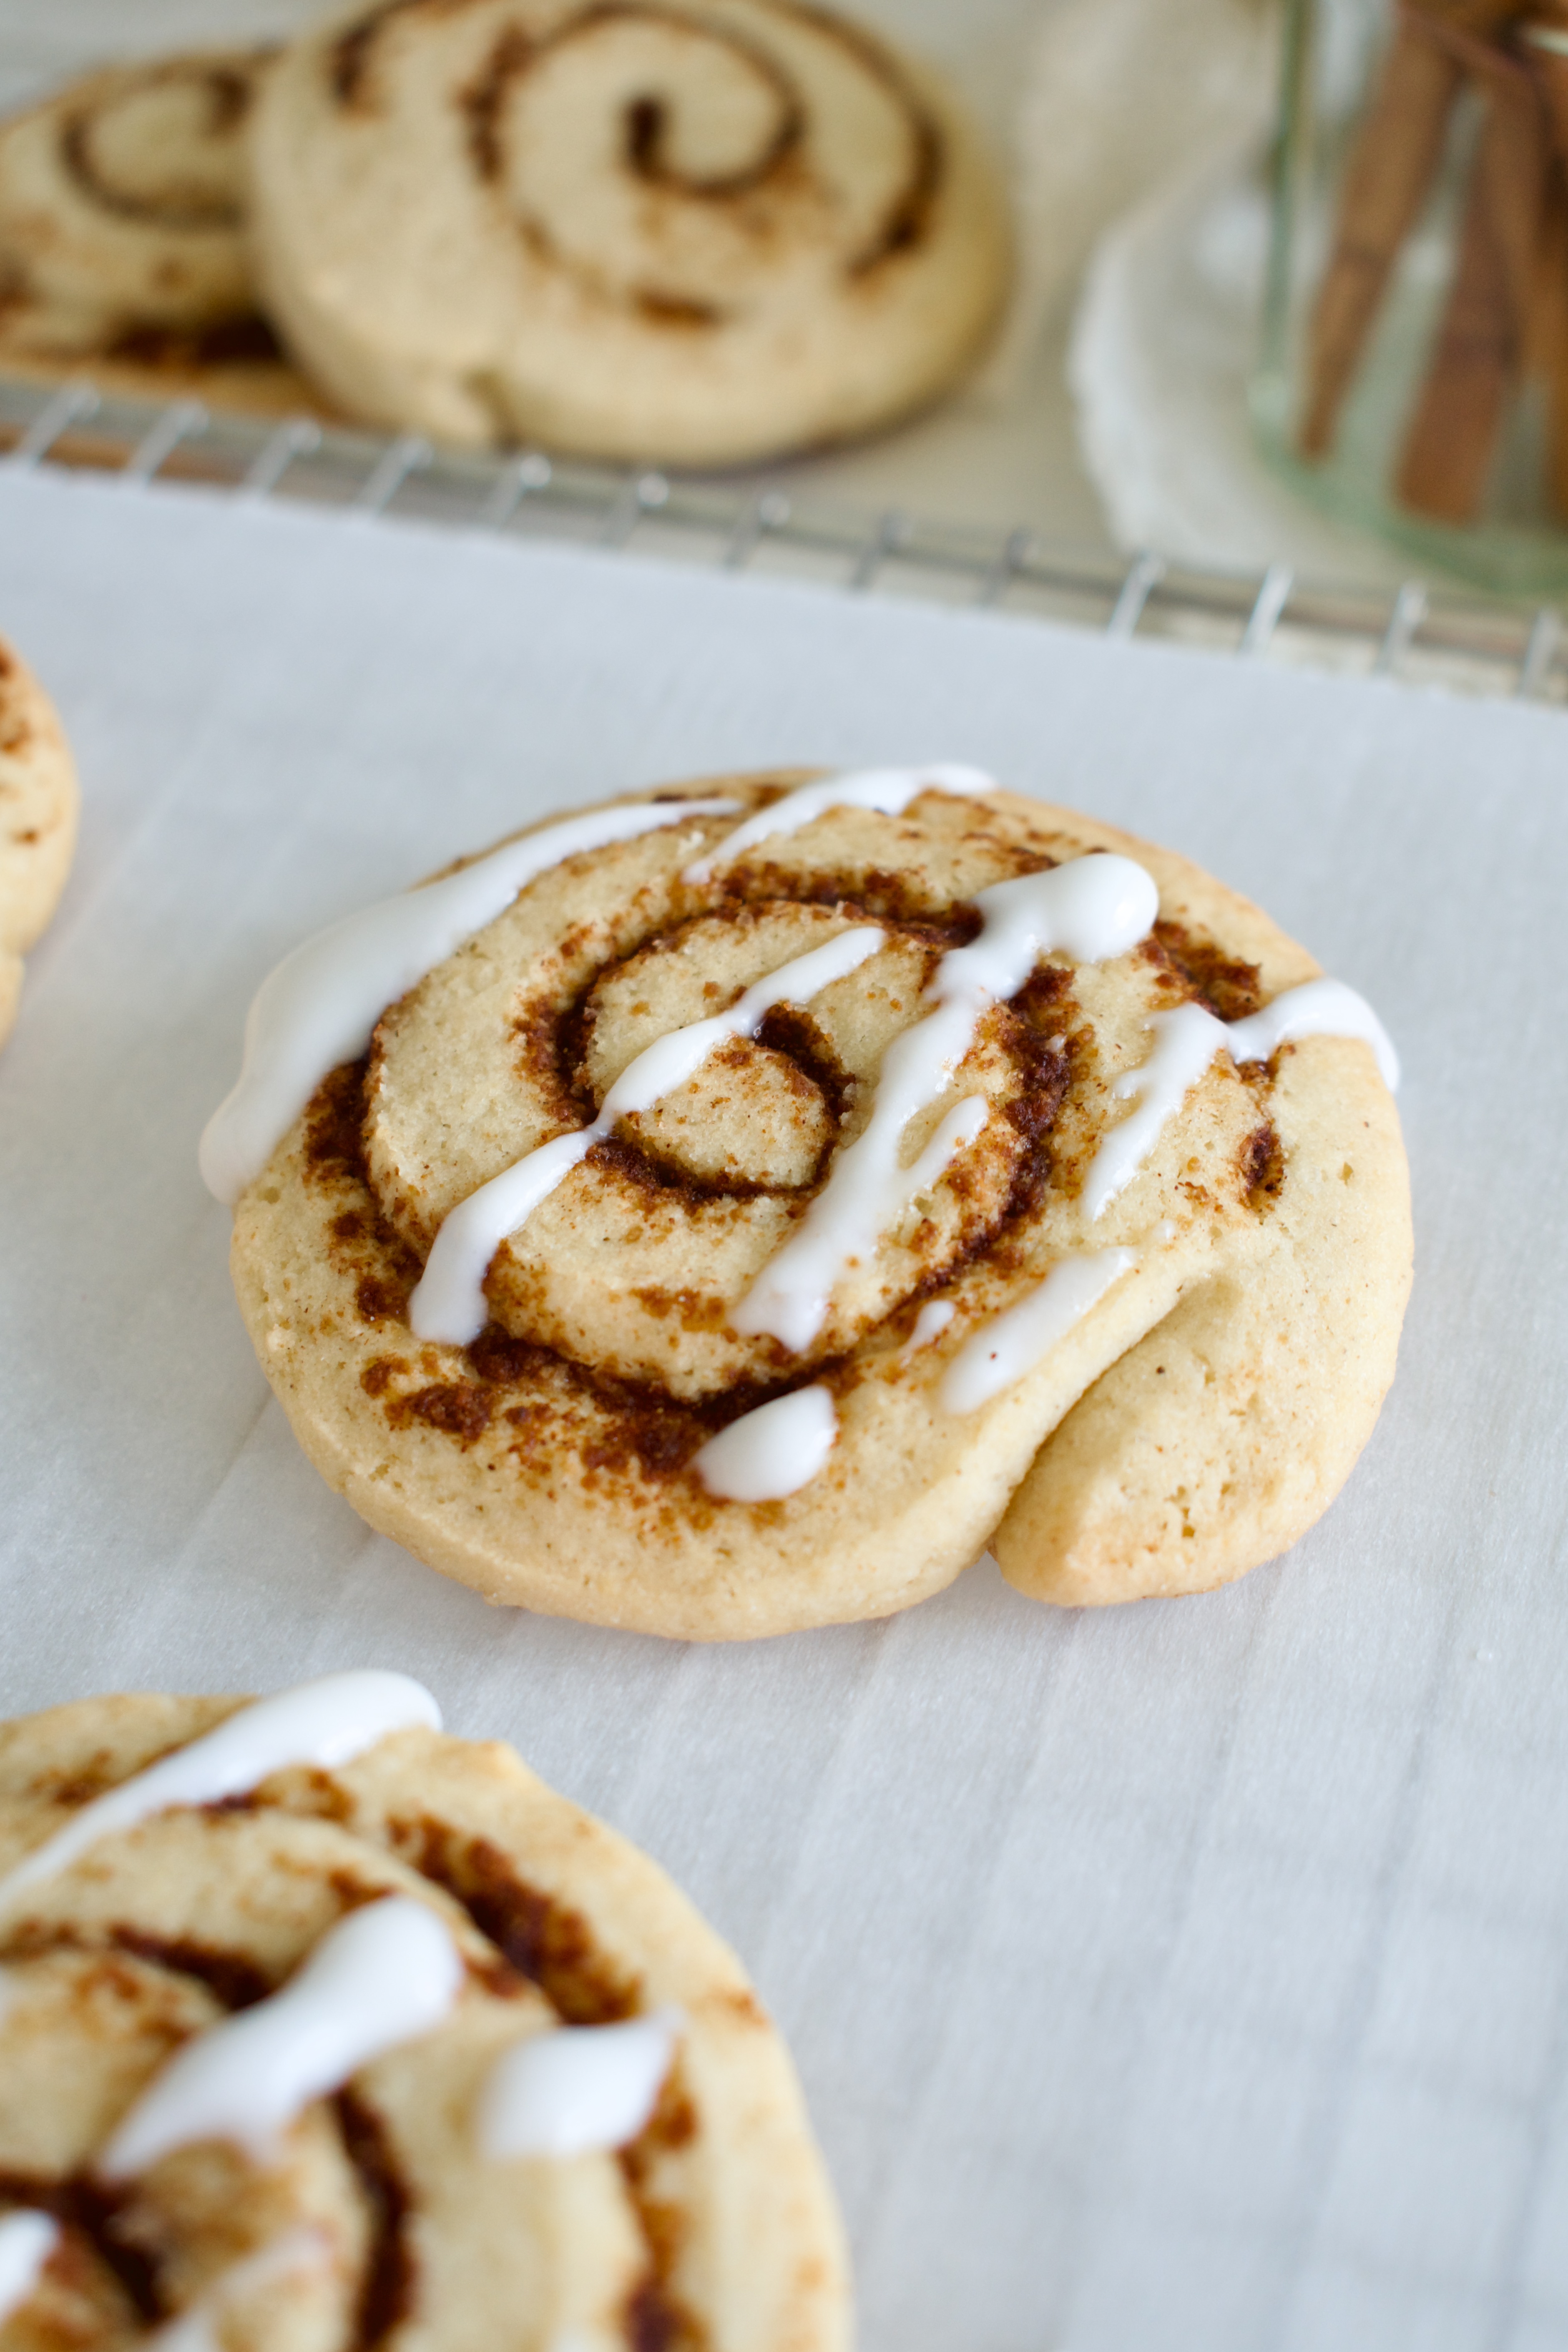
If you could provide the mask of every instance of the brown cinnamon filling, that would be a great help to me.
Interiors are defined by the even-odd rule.
[[[1284,1149],[1271,1122],[1265,1122],[1246,1139],[1241,1155],[1241,1176],[1248,1204],[1260,1213],[1267,1213],[1277,1202],[1283,1186],[1285,1172]]]
[[[384,2126],[374,2108],[352,2089],[343,2089],[333,2101],[345,2152],[353,2168],[371,2216],[371,2239],[355,2315],[354,2352],[375,2352],[415,2307],[417,2273],[407,2224],[412,2204]]]
[[[270,324],[258,313],[240,313],[186,330],[145,323],[124,327],[105,347],[106,358],[151,369],[175,372],[198,368],[283,363],[284,354]]]
[[[571,2025],[594,2025],[617,2021],[635,2014],[640,2006],[640,1986],[596,1950],[590,1928],[579,1914],[522,1882],[508,1856],[489,1841],[469,1837],[429,1815],[391,1824],[393,1844],[420,1874],[450,1894],[518,1975],[539,1986],[558,2013]]]
[[[1173,920],[1159,919],[1142,952],[1151,961],[1163,961],[1194,995],[1220,1019],[1228,1023],[1258,1012],[1263,1002],[1258,965],[1228,956],[1224,948],[1206,935]]]
[[[539,1986],[559,2015],[573,2025],[612,2023],[638,2012],[642,1987],[598,1948],[582,1915],[522,1882],[505,1853],[488,1840],[468,1837],[432,1816],[391,1824],[394,1843],[421,1874],[447,1889],[516,1973]],[[700,2127],[696,2109],[679,2086],[678,2064],[642,2137],[620,2153],[620,2164],[648,2255],[649,2271],[628,2302],[623,2325],[631,2352],[702,2352],[707,2331],[677,2294],[672,2284],[687,2226],[683,2212],[653,2192],[652,2169],[658,2152],[686,2145]]]
[[[138,2319],[148,2326],[168,2317],[171,2307],[162,2292],[157,2262],[123,2227],[125,2210],[137,2193],[134,2186],[108,2188],[84,2172],[55,2179],[0,2167],[0,2200],[48,2213],[64,2230],[83,2240],[121,2287]]]
[[[233,2013],[250,2007],[268,1997],[276,1987],[268,1974],[243,1954],[201,1943],[192,1938],[161,1938],[126,1926],[114,1929],[110,1939],[114,1948],[155,1967],[187,1976],[203,1983],[223,2008]]]

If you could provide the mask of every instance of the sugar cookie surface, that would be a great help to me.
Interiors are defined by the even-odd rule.
[[[1005,791],[912,770],[907,798],[824,808],[725,859],[723,839],[743,821],[797,807],[801,772],[721,779],[679,792],[731,804],[545,866],[497,917],[389,1001],[363,1056],[327,1071],[237,1203],[236,1286],[260,1360],[310,1458],[371,1523],[497,1601],[690,1638],[732,1638],[888,1612],[940,1589],[992,1542],[1011,1580],[1045,1598],[1100,1601],[1215,1584],[1287,1547],[1331,1500],[1366,1439],[1391,1375],[1409,1273],[1408,1193],[1396,1117],[1372,1048],[1359,1038],[1310,1034],[1238,1066],[1245,1019],[1318,971],[1259,911],[1172,854]],[[805,1003],[781,1002],[744,1036],[699,1030],[773,975],[821,973],[821,948],[861,929],[876,945]],[[712,1038],[697,1069],[631,1117],[594,1122],[661,1038]],[[436,1270],[494,1192],[504,1212],[457,1275]],[[1154,1116],[1144,1097],[1173,1040],[1198,1057]],[[1077,946],[1038,946],[1037,927],[1065,920]]]

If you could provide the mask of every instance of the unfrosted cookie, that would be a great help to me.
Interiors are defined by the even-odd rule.
[[[274,409],[309,403],[301,380],[284,365],[270,331],[257,314],[245,245],[245,141],[257,85],[270,61],[265,52],[238,50],[180,56],[109,68],[72,83],[42,103],[0,124],[0,365],[44,380],[88,366],[105,389],[152,398],[181,390]]]
[[[608,457],[705,464],[744,460],[866,430],[914,407],[946,386],[973,352],[1000,303],[1007,260],[1003,203],[975,135],[944,89],[855,24],[793,0],[707,0],[609,8],[586,0],[397,0],[355,12],[289,48],[259,100],[253,146],[255,250],[268,307],[301,362],[351,414],[466,443],[522,438]]]
[[[398,1674],[341,1674],[266,1702],[142,1696],[92,1699],[0,1726],[0,2339],[18,2352],[110,2352],[165,2340],[237,2352],[336,2352],[415,2342],[436,2352],[841,2351],[848,2306],[840,2231],[787,2055],[734,1958],[650,1861],[536,1780],[508,1747],[444,1738],[430,1695]]]
[[[5,639],[0,639],[0,1044],[13,1026],[23,984],[22,958],[49,920],[65,884],[75,843],[79,798],[73,759],[54,708],[36,677]]]
[[[310,1458],[371,1523],[496,1601],[691,1638],[728,1638],[885,1613],[940,1589],[993,1540],[1005,1573],[1026,1591],[1078,1602],[1198,1588],[1228,1579],[1290,1543],[1339,1490],[1390,1381],[1411,1263],[1407,1183],[1376,1018],[1251,906],[1180,858],[953,768],[807,779],[797,772],[721,780],[540,828],[301,949],[267,982],[252,1016],[244,1077],[203,1139],[207,1181],[236,1206],[234,1278],[258,1357]]]

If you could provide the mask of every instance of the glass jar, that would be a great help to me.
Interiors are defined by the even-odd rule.
[[[1268,458],[1299,492],[1342,520],[1376,530],[1424,561],[1507,593],[1541,595],[1568,589],[1568,0],[1289,0],[1263,355],[1251,389],[1255,425]]]

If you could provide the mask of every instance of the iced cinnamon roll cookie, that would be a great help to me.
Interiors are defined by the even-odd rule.
[[[1289,1545],[1333,1497],[1366,1437],[1391,1375],[1410,1266],[1408,1205],[1387,1042],[1370,1010],[1248,905],[1181,859],[952,766],[831,776],[749,775],[605,807],[537,828],[300,948],[266,982],[250,1013],[243,1076],[202,1142],[207,1182],[235,1206],[234,1278],[259,1359],[311,1459],[371,1523],[497,1601],[692,1638],[730,1638],[888,1612],[941,1588],[992,1541],[1012,1580],[1046,1598],[1101,1601],[1212,1585]]]
[[[941,86],[858,25],[792,0],[447,0],[363,5],[285,56],[257,109],[253,201],[258,265],[268,308],[301,362],[351,414],[462,442],[525,438],[597,456],[701,465],[745,460],[866,430],[916,406],[947,385],[973,354],[999,305],[1007,267],[1004,205],[975,134]]]
[[[74,763],[56,711],[37,679],[5,639],[0,639],[0,1045],[14,1026],[23,984],[23,955],[46,928],[63,889],[75,844],[79,796]]]
[[[0,124],[0,362],[12,370],[46,376],[88,366],[109,388],[154,395],[175,387],[277,407],[304,393],[257,310],[245,247],[245,142],[257,86],[270,59],[261,51],[223,51],[111,68],[70,84],[47,100]]]
[[[141,2344],[186,2352],[361,2352],[371,2346],[446,2352],[840,2352],[848,2332],[840,2230],[786,2053],[733,1958],[651,1862],[537,1781],[508,1747],[444,1738],[431,1696],[402,1675],[363,1670],[259,1702],[139,1696],[92,1699],[0,1726],[0,2340],[10,2352],[124,2352]]]

